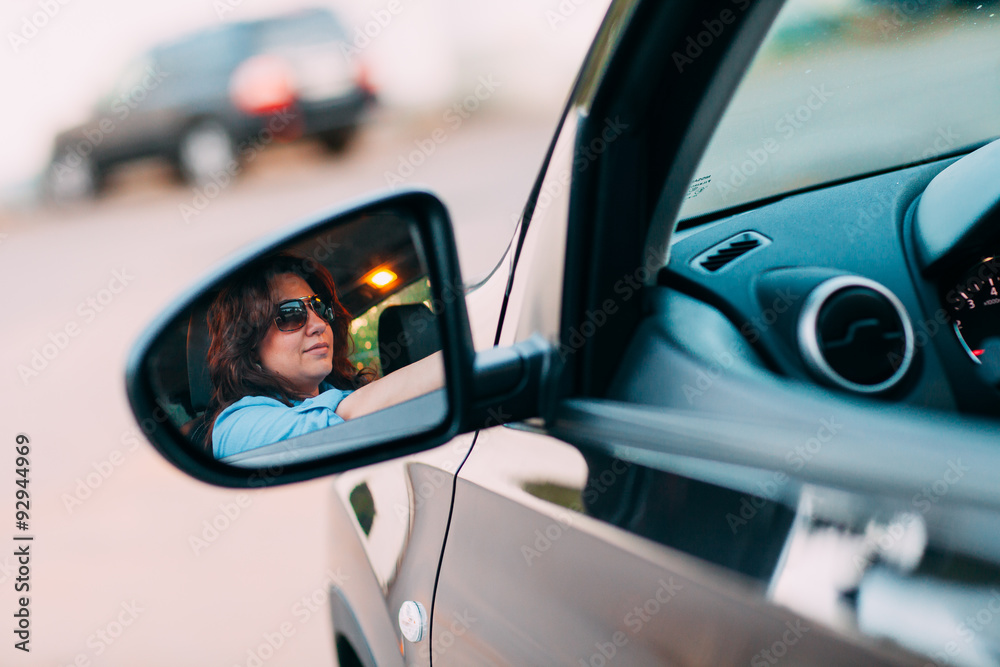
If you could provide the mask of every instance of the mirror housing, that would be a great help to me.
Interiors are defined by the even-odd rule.
[[[220,486],[243,488],[289,483],[343,471],[422,451],[443,444],[469,425],[469,415],[475,411],[473,367],[474,354],[456,248],[447,211],[439,199],[427,191],[411,190],[366,199],[325,215],[299,223],[236,254],[186,292],[150,325],[133,347],[127,365],[126,392],[139,425],[155,447],[169,461],[195,478]],[[329,231],[392,215],[407,224],[427,273],[442,352],[445,388],[324,430],[314,432],[217,460],[208,450],[198,447],[164,406],[160,369],[166,365],[157,357],[171,335],[195,320],[191,315],[225,284],[254,263]],[[442,418],[415,424],[391,419],[405,407],[412,413],[438,415]],[[504,365],[519,373],[521,365]]]

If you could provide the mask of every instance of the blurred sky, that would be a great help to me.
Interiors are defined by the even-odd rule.
[[[327,2],[300,0],[179,0],[166,3],[133,2],[126,0],[12,0],[4,3],[0,20],[4,38],[0,58],[0,79],[6,83],[5,104],[0,109],[0,126],[4,131],[4,149],[0,154],[0,188],[31,179],[45,166],[54,133],[84,120],[100,94],[109,87],[130,57],[158,43],[189,31],[223,22],[256,18],[310,6],[329,6],[337,11],[351,37],[374,20],[373,13],[386,16],[390,0],[334,0]],[[362,51],[385,103],[396,110],[431,111],[443,107],[481,75],[493,74],[505,88],[501,103],[528,111],[551,108],[565,97],[583,49],[591,41],[609,0],[395,0],[401,10],[383,27],[368,26],[376,34]]]

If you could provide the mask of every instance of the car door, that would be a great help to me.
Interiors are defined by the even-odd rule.
[[[541,389],[544,418],[499,425],[480,431],[456,482],[454,506],[435,596],[430,647],[434,664],[753,664],[926,664],[912,649],[914,631],[900,629],[912,604],[935,615],[934,590],[905,568],[909,545],[919,543],[923,520],[899,519],[915,486],[892,487],[890,467],[872,449],[875,440],[921,453],[940,425],[781,384],[753,370],[754,352],[736,326],[709,305],[656,284],[656,274],[667,260],[671,228],[656,228],[656,219],[673,218],[692,178],[698,155],[781,2],[723,2],[696,3],[614,2],[581,75],[546,168],[533,193],[498,336],[500,346],[538,338],[552,345],[553,382]],[[701,338],[722,341],[733,353],[723,372],[698,352]],[[946,463],[939,451],[909,477],[930,483]],[[692,405],[684,391],[711,382],[712,399]],[[810,457],[808,468],[788,467],[784,455],[797,447]],[[866,532],[884,536],[889,546],[872,551]],[[843,589],[865,598],[865,605],[844,602]],[[966,507],[948,510],[968,522],[969,496]],[[953,653],[943,643],[934,660]],[[877,598],[880,621],[869,616]],[[862,479],[876,467],[875,481]],[[992,524],[979,514],[980,528]]]
[[[327,572],[331,574],[328,600],[337,655],[341,665],[425,665],[430,663],[429,643],[417,645],[415,650],[401,650],[398,616],[405,602],[415,602],[427,609],[432,601],[437,568],[448,527],[455,474],[467,455],[475,434],[462,434],[444,445],[420,453],[340,473],[332,484],[328,524],[330,540]],[[466,299],[476,322],[488,322],[499,306],[507,273],[504,262]],[[489,327],[479,326],[473,330],[475,347],[487,349],[492,339]],[[393,350],[383,349],[382,354],[391,355]]]

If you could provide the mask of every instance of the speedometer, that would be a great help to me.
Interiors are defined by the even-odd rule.
[[[952,318],[955,332],[966,351],[976,363],[981,363],[980,358],[985,352],[987,339],[1000,337],[1000,257],[987,257],[966,271],[958,280],[955,287],[948,292],[945,298]]]

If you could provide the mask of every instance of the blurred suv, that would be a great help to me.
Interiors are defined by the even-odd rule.
[[[364,64],[358,60],[338,19],[326,9],[314,9],[261,20],[228,23],[155,47],[129,64],[86,123],[58,134],[44,181],[45,194],[52,200],[69,200],[98,194],[108,173],[119,164],[155,156],[170,161],[184,180],[197,185],[230,180],[259,151],[274,140],[313,136],[334,152],[346,149],[374,95]]]

